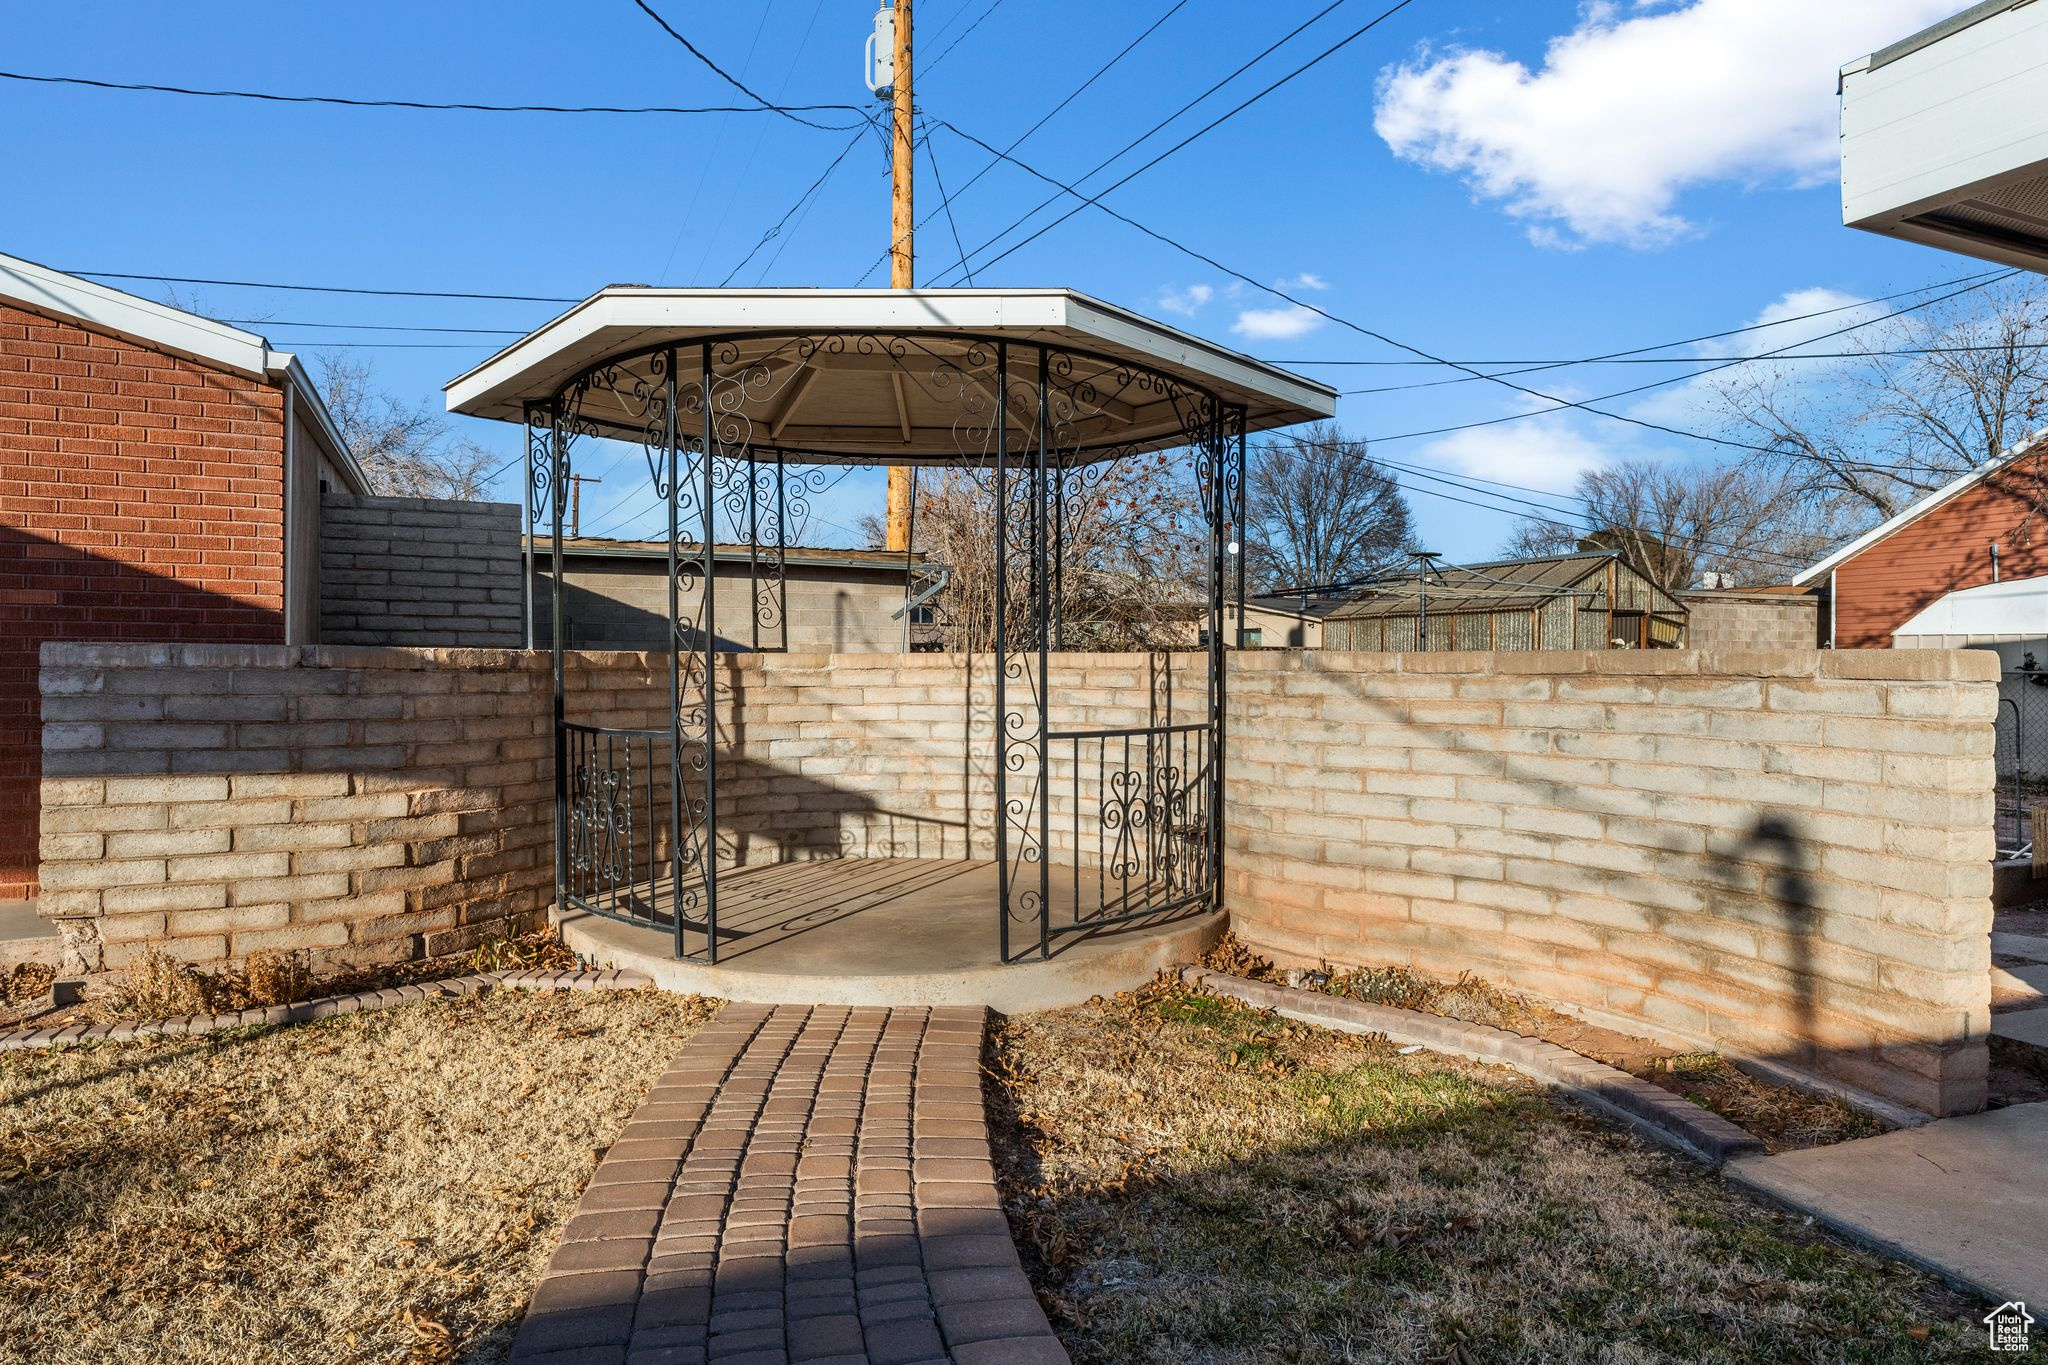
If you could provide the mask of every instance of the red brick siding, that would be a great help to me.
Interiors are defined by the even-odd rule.
[[[1947,592],[1992,582],[1991,543],[1999,544],[2001,578],[2009,579],[2048,575],[2048,467],[2041,456],[2028,457],[1953,498],[1839,565],[1834,575],[1834,642],[1840,648],[1883,648],[1892,645],[1891,632]]]
[[[36,866],[40,756],[38,650],[46,640],[148,642],[283,642],[283,390],[68,323],[0,305],[0,898],[33,893]]]

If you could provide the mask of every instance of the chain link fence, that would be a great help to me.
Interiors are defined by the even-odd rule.
[[[2031,808],[2048,804],[2048,669],[2010,669],[2001,675],[1995,749],[1997,782],[1995,818],[1997,848],[2000,858],[2025,856],[2031,853]]]

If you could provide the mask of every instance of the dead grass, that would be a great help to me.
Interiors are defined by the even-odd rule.
[[[1972,1358],[1980,1348],[1973,1305],[1914,1272],[1842,1246],[1733,1192],[1712,1175],[1586,1116],[1513,1073],[1287,1022],[1209,994],[1163,984],[1110,1002],[1002,1021],[989,1052],[999,1162],[1006,1203],[1040,1294],[1077,1363],[1153,1361],[1649,1362],[1919,1361]]]
[[[1203,962],[1213,970],[1277,984],[1287,984],[1397,1008],[1414,1010],[1544,1039],[1634,1074],[1716,1112],[1760,1139],[1770,1151],[1801,1149],[1884,1133],[1888,1125],[1835,1097],[1764,1080],[1745,1072],[1717,1053],[1682,1053],[1649,1041],[1590,1024],[1467,974],[1447,983],[1398,967],[1284,972],[1228,934]]]
[[[594,1165],[652,1081],[716,1006],[655,992],[505,992],[280,1028],[0,1056],[0,1362],[72,1365],[492,1361],[501,1360],[533,1284]]]

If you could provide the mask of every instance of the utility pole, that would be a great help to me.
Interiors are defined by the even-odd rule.
[[[891,242],[891,289],[914,289],[912,116],[913,112],[912,0],[894,0],[892,101],[893,105]],[[890,465],[887,478],[886,549],[897,553],[910,551],[911,470],[908,466]]]
[[[570,474],[567,479],[571,484],[570,536],[576,537],[580,535],[580,502],[581,488],[584,483],[602,483],[601,477]]]

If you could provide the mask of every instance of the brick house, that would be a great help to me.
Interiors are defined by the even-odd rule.
[[[35,894],[41,743],[37,656],[44,641],[298,644],[318,639],[318,549],[321,491],[366,493],[366,484],[302,365],[253,333],[0,254],[0,900]],[[167,699],[135,719],[176,721],[176,699]]]
[[[1991,584],[2048,576],[2048,435],[2040,432],[2000,456],[1948,483],[1802,572],[1793,582],[1819,596],[1820,635],[1837,648],[1888,648],[1894,644],[1894,632],[1950,594]]]

